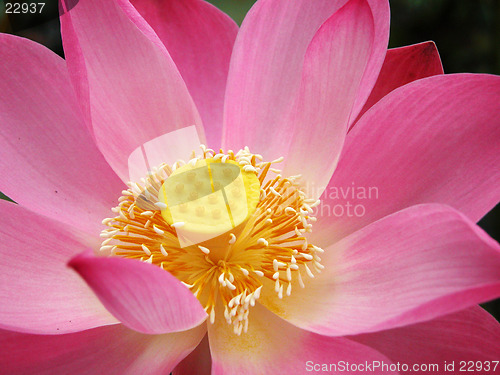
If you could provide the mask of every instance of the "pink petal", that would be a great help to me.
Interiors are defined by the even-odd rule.
[[[250,149],[263,154],[267,157],[283,156],[287,149],[286,137],[291,133],[284,120],[288,116],[300,90],[304,60],[307,49],[318,29],[336,12],[346,4],[347,0],[321,0],[312,2],[308,0],[297,0],[292,2],[287,0],[260,0],[250,11],[243,23],[236,41],[230,67],[226,96],[223,139],[225,146],[235,149],[248,145]],[[369,91],[363,99],[363,103],[374,84],[383,60],[387,46],[389,21],[388,5],[387,1],[375,1],[369,0],[369,4],[373,15],[373,22],[375,26],[374,48],[361,85],[365,92],[364,86],[369,87]]]
[[[38,215],[16,204],[0,200],[0,209],[3,218],[0,230],[0,313],[0,328],[32,333],[58,334],[78,331],[104,325],[116,323],[116,319],[111,316],[97,299],[85,283],[71,270],[66,267],[67,261],[73,256],[86,248],[72,228],[53,220]]]
[[[288,146],[283,173],[286,176],[301,174],[304,181],[311,181],[322,186],[326,186],[337,163],[347,131],[349,118],[371,51],[374,34],[373,18],[368,3],[364,0],[351,0],[324,23],[314,37],[306,52],[300,92],[290,117],[285,121],[284,128],[289,128]],[[288,138],[280,133],[280,138]]]
[[[206,335],[197,347],[185,358],[176,366],[172,374],[175,375],[211,375],[211,357],[209,345],[208,340],[208,336]]]
[[[135,150],[147,142],[174,131],[195,125],[200,139],[185,140],[186,145],[197,144],[204,139],[203,131],[198,113],[181,76],[165,47],[151,28],[130,3],[124,0],[113,2],[101,0],[80,0],[61,16],[62,35],[70,73],[81,102],[83,112],[89,114],[98,146],[110,164],[122,179],[128,180],[128,157]],[[168,142],[154,151],[168,154]],[[192,150],[188,148],[185,155],[178,155],[177,158],[186,157]]]
[[[3,373],[14,374],[48,374],[52,375],[67,374],[168,374],[199,342],[207,330],[203,325],[188,331],[158,335],[145,335],[131,330],[121,325],[114,325],[71,334],[59,335],[38,335],[24,334],[7,331],[0,331],[0,367]]]
[[[213,364],[212,375],[255,374],[304,374],[314,370],[316,364],[328,364],[343,361],[355,364],[363,364],[377,361],[392,364],[387,358],[371,348],[342,337],[327,337],[302,330],[277,317],[262,306],[258,304],[250,310],[248,332],[237,336],[233,331],[233,326],[226,323],[225,319],[216,319],[215,324],[208,324],[208,332]],[[377,371],[367,373],[378,374],[396,374],[397,372],[389,371],[385,372]]]
[[[465,372],[471,367],[476,373],[487,374],[498,373],[499,368],[498,359],[500,352],[500,324],[490,315],[478,306],[426,322],[370,334],[365,334],[351,337],[351,339],[373,348],[384,354],[394,362],[412,364],[437,364],[441,373],[456,373]],[[409,374],[413,368],[407,371],[400,374]],[[497,361],[496,371],[494,371],[495,364],[493,360]],[[454,370],[450,367],[454,362]],[[445,362],[448,366],[445,371]]]
[[[359,115],[358,119],[372,106],[390,92],[399,87],[416,80],[435,75],[443,74],[443,69],[439,54],[434,42],[430,41],[403,47],[390,49],[389,48],[383,65],[375,85],[372,90],[370,95]]]
[[[326,335],[340,335],[370,332],[402,326],[432,319],[500,296],[500,246],[467,218],[453,209],[437,204],[415,206],[388,216],[356,232],[326,249],[321,258],[325,268],[321,274],[308,282],[305,289],[293,288],[292,295],[282,302],[271,296],[263,295],[259,301],[281,314],[290,322],[302,328]]]
[[[0,34],[0,58],[2,65],[0,72],[0,108],[2,128],[0,136],[0,190],[17,202],[35,212],[72,225],[97,237],[101,229],[101,221],[116,203],[116,198],[124,185],[108,165],[96,147],[82,120],[69,79],[64,60],[46,48],[29,40],[5,34]]]
[[[374,1],[368,0],[372,11],[375,30],[374,40],[370,58],[366,67],[365,71],[356,100],[354,107],[351,113],[350,121],[351,125],[355,120],[363,107],[373,88],[377,80],[386,55],[389,41],[390,17],[389,2],[385,0],[379,1]]]
[[[140,332],[152,334],[167,333],[186,330],[199,325],[206,319],[207,315],[194,295],[173,276],[169,273],[156,266],[134,260],[116,257],[98,257],[82,254],[72,259],[69,265],[77,271],[89,285],[107,309],[119,320],[128,327]]]
[[[206,132],[207,141],[210,147],[216,149],[220,148],[222,125],[223,104],[230,58],[238,27],[232,19],[212,5],[202,0],[174,0],[160,1],[133,0],[132,4],[152,27],[166,47],[180,72],[200,113]]]
[[[449,205],[465,213],[474,221],[478,220],[500,200],[500,168],[500,128],[498,124],[498,104],[500,100],[500,77],[487,75],[459,74],[434,76],[410,83],[390,93],[369,110],[349,133],[338,166],[322,198],[322,205],[318,208],[319,218],[313,234],[314,240],[325,246],[382,217],[415,204],[436,202]]]

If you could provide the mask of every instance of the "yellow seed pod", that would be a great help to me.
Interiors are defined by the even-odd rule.
[[[260,182],[255,172],[245,170],[236,162],[228,160],[224,163],[219,160],[207,159],[200,159],[194,165],[189,163],[177,169],[166,179],[159,192],[159,201],[165,203],[167,207],[161,211],[163,218],[171,225],[175,225],[181,246],[187,246],[208,240],[231,230],[248,219],[255,210],[260,198]]]

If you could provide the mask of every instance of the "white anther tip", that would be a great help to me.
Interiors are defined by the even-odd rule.
[[[141,246],[143,250],[147,255],[151,255],[151,252],[148,247],[144,244],[141,245]]]
[[[165,203],[161,202],[157,202],[153,204],[162,210],[167,209],[168,206]]]
[[[267,247],[268,245],[269,247],[269,244],[267,240],[263,238],[259,238],[257,241],[257,244],[263,245]]]
[[[200,250],[204,253],[208,255],[210,252],[211,251],[207,248],[202,246],[198,246]]]
[[[161,243],[160,245],[160,250],[161,252],[165,257],[168,256],[168,253],[165,249]]]
[[[161,235],[164,234],[164,231],[160,229],[157,227],[155,226],[157,225],[153,225],[153,228],[156,233]]]

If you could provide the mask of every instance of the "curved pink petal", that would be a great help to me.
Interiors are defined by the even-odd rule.
[[[321,246],[325,246],[384,216],[416,204],[433,202],[447,204],[463,212],[474,221],[478,220],[500,200],[500,168],[500,128],[498,124],[498,104],[500,100],[500,77],[487,75],[458,74],[435,76],[416,81],[395,90],[381,100],[366,113],[349,133],[338,166],[326,190],[321,197],[322,203],[318,208],[319,217],[313,233],[314,240]]]
[[[362,365],[376,361],[392,364],[385,356],[368,347],[342,337],[327,337],[302,330],[286,322],[270,312],[258,304],[250,310],[248,332],[237,336],[233,331],[233,326],[226,323],[225,319],[216,319],[215,324],[208,324],[208,333],[212,358],[212,375],[227,375],[240,374],[244,375],[263,374],[303,374],[313,371],[320,371],[317,366],[324,364],[335,364],[341,361]],[[386,372],[375,370],[370,374],[397,374],[392,370]]]
[[[305,289],[296,286],[290,297],[278,302],[275,296],[262,296],[260,301],[295,325],[321,334],[340,335],[369,332],[397,327],[432,319],[500,296],[500,246],[473,223],[456,211],[445,206],[433,204],[415,206],[388,216],[356,232],[326,249],[321,258],[325,268],[322,273],[307,283]]]
[[[372,48],[374,35],[373,19],[370,8],[365,0],[351,0],[324,23],[314,37],[306,52],[300,92],[290,116],[285,122],[284,127],[289,128],[288,149],[282,174],[288,176],[301,174],[303,180],[313,182],[321,186],[326,186],[337,163],[347,131],[349,118]],[[280,134],[280,142],[285,142],[286,135]],[[281,155],[271,155],[276,158]]]
[[[85,283],[71,270],[67,268],[66,264],[70,258],[87,247],[79,237],[79,233],[59,222],[38,215],[16,204],[0,200],[0,210],[2,214],[2,223],[0,230],[0,328],[31,333],[42,333],[55,334],[79,331],[102,325],[112,324],[117,322],[105,309]]]
[[[17,333],[8,331],[0,331],[0,367],[3,373],[20,375],[43,374],[49,375],[76,374],[114,374],[118,375],[127,374],[138,374],[159,375],[168,374],[199,342],[207,330],[203,325],[188,331],[158,335],[145,335],[131,330],[121,325],[115,325],[64,335],[37,335]]]
[[[97,237],[101,229],[101,221],[116,203],[116,198],[124,186],[122,182],[108,165],[94,143],[82,120],[71,85],[64,60],[46,48],[29,40],[5,34],[0,34],[0,58],[2,65],[0,72],[0,172],[0,190],[17,202],[35,212],[72,225]]]
[[[215,149],[220,148],[224,97],[231,53],[238,29],[236,23],[228,16],[209,3],[201,0],[177,0],[157,1],[133,0],[132,3],[154,30],[166,47],[180,72],[200,113],[206,133],[207,142],[209,146]]]
[[[208,340],[208,335],[206,335],[197,347],[185,358],[177,365],[172,373],[174,375],[211,375],[211,357],[209,345]]]
[[[109,163],[123,180],[129,180],[128,159],[132,152],[150,141],[179,129],[196,126],[199,140],[185,140],[186,145],[197,144],[204,139],[203,130],[198,113],[181,76],[165,47],[151,28],[130,3],[124,0],[115,1],[93,0],[65,0],[61,20],[63,41],[69,70],[84,112],[91,121],[97,144]],[[157,148],[154,153],[168,152],[168,142]],[[185,152],[189,155],[191,151],[190,146]],[[180,154],[178,158],[187,157]]]
[[[195,296],[173,276],[169,273],[156,266],[134,260],[116,257],[98,257],[81,254],[71,260],[69,265],[79,273],[92,289],[107,309],[119,320],[128,327],[140,332],[151,334],[157,334],[174,332],[186,330],[199,325],[206,319],[207,315]]]
[[[223,146],[235,149],[245,146],[268,157],[283,156],[287,149],[286,137],[292,132],[283,119],[288,116],[300,90],[305,57],[307,49],[321,25],[346,4],[347,0],[322,0],[313,2],[306,0],[287,1],[259,0],[249,12],[242,25],[236,41],[230,67],[226,96],[223,137]],[[369,86],[369,91],[362,100],[363,104],[374,84],[383,60],[387,46],[389,23],[388,1],[369,1],[375,27],[374,36],[374,47],[360,86],[362,92]]]
[[[432,364],[436,365],[434,373],[447,373],[474,372],[484,374],[497,374],[499,369],[498,357],[500,353],[500,324],[490,315],[478,306],[465,310],[426,322],[380,332],[350,337],[351,339],[373,348],[387,356],[393,361],[412,365]],[[410,367],[408,371],[401,371],[400,374],[408,374],[423,367]]]
[[[413,81],[435,75],[443,74],[443,68],[437,48],[434,42],[429,41],[421,43],[397,48],[389,49],[376,82],[363,108],[359,114],[358,119],[370,108],[377,102],[390,92],[397,88]]]
[[[389,41],[390,15],[389,2],[385,0],[379,1],[368,0],[372,10],[374,26],[374,42],[370,57],[365,70],[358,94],[351,113],[350,120],[350,125],[354,122],[370,94],[377,80],[386,55]]]

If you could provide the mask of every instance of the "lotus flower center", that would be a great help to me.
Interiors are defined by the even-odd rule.
[[[319,255],[324,250],[307,242],[306,236],[316,219],[313,215],[313,208],[319,204],[318,200],[308,198],[298,183],[299,176],[282,177],[279,170],[271,166],[283,161],[283,157],[270,162],[262,161],[261,155],[251,154],[247,147],[235,154],[231,151],[217,153],[201,145],[201,155],[192,152],[190,162],[178,161],[171,166],[164,164],[152,169],[146,177],[136,182],[130,182],[127,190],[122,191],[118,206],[112,209],[116,216],[102,220],[107,227],[102,233],[101,255],[118,256],[135,259],[156,265],[172,274],[194,293],[209,315],[211,323],[215,322],[217,309],[229,325],[234,325],[234,332],[239,335],[247,330],[249,310],[256,303],[264,287],[273,288],[276,298],[285,298],[292,293],[292,284],[305,288],[304,277],[312,277],[323,269]]]

